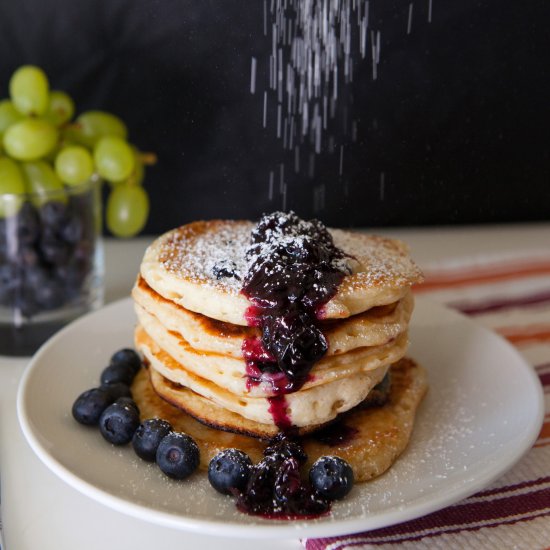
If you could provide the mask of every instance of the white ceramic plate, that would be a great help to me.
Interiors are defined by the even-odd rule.
[[[284,538],[332,536],[387,526],[438,510],[485,487],[519,460],[535,441],[543,419],[543,399],[541,387],[531,368],[506,341],[461,315],[430,302],[418,299],[411,330],[411,355],[429,370],[430,390],[419,410],[411,442],[404,453],[386,474],[368,484],[358,484],[347,498],[334,505],[331,516],[309,521],[273,521],[246,515],[237,511],[231,498],[219,495],[210,487],[204,474],[194,474],[189,481],[175,482],[164,476],[156,466],[139,460],[130,447],[116,448],[103,440],[97,429],[83,427],[74,421],[70,413],[73,400],[84,390],[97,385],[100,373],[114,350],[131,345],[134,316],[130,300],[126,299],[80,319],[60,332],[39,351],[23,376],[17,403],[20,423],[29,444],[44,463],[61,478],[80,491],[106,505],[147,521],[206,534],[246,537]]]

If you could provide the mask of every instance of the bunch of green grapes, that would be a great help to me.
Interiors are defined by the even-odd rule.
[[[148,196],[142,185],[144,177],[144,165],[155,163],[155,155],[143,153],[127,141],[128,130],[123,121],[115,115],[101,111],[84,112],[74,119],[75,107],[72,98],[63,91],[50,90],[47,75],[37,66],[25,65],[14,72],[9,83],[10,98],[0,101],[0,194],[20,195],[34,193],[62,198],[66,187],[77,186],[96,176],[111,184],[106,207],[106,221],[108,229],[116,236],[129,237],[139,233],[146,223],[149,210]],[[17,201],[0,203],[0,217],[4,217],[18,208]]]

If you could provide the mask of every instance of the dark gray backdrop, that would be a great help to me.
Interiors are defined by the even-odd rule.
[[[379,78],[373,83],[370,62],[358,64],[352,92],[354,116],[359,120],[357,144],[347,144],[343,177],[333,154],[318,158],[314,180],[286,169],[287,205],[306,218],[314,215],[333,225],[404,225],[541,220],[550,218],[548,26],[549,6],[545,0],[523,2],[504,0],[432,0],[432,23],[428,23],[428,0],[414,0],[412,32],[407,35],[409,1],[371,0],[371,24],[382,31]],[[262,129],[263,94],[250,95],[250,58],[266,59],[271,43],[263,35],[263,2],[259,0],[47,0],[0,0],[0,96],[6,96],[8,75],[21,63],[38,63],[48,72],[53,87],[71,92],[80,111],[99,107],[119,114],[129,125],[133,143],[158,153],[159,165],[149,171],[146,184],[152,199],[152,214],[146,231],[158,232],[193,219],[217,217],[258,217],[262,212],[283,206],[280,194],[268,198],[268,174],[283,162],[291,164],[270,129]],[[326,190],[324,204],[313,198],[321,186]],[[260,66],[257,87],[265,86]]]

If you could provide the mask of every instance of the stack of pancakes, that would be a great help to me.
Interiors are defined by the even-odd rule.
[[[421,273],[409,256],[405,244],[395,240],[336,230],[330,231],[336,246],[344,251],[349,274],[345,276],[336,293],[317,313],[319,325],[328,342],[328,352],[313,367],[304,385],[282,396],[272,374],[258,381],[246,353],[252,343],[261,341],[260,328],[249,326],[251,303],[241,291],[247,269],[246,252],[254,224],[242,221],[210,221],[191,223],[161,235],[146,251],[132,295],[138,319],[135,335],[136,346],[145,358],[152,387],[159,396],[201,422],[216,428],[266,439],[273,437],[282,430],[278,417],[282,411],[297,433],[304,434],[317,430],[341,415],[359,406],[385,377],[391,366],[403,359],[408,343],[408,326],[413,306],[410,287],[421,280]]]

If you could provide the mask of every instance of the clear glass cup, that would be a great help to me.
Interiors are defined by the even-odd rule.
[[[103,253],[101,237],[101,209],[100,180],[93,178],[78,186],[67,187],[64,192],[36,193],[25,195],[0,194],[0,355],[30,355],[46,340],[64,325],[84,313],[99,307],[103,301]]]

